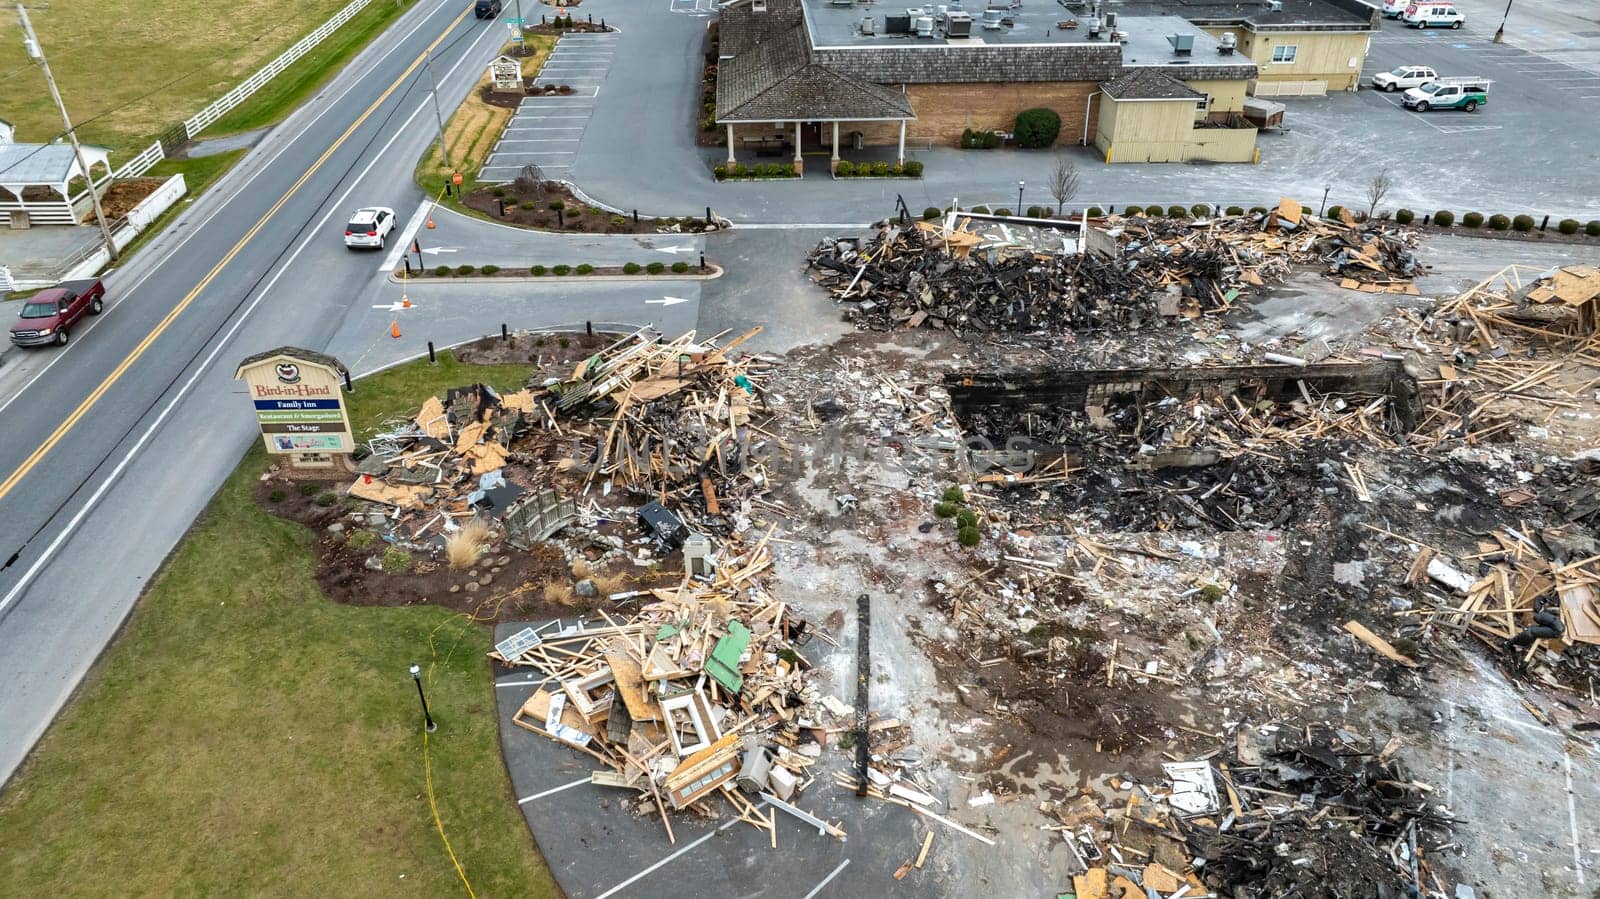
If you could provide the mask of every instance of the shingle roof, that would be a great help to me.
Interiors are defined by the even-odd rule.
[[[1198,101],[1204,98],[1203,94],[1192,89],[1181,81],[1155,68],[1135,68],[1124,75],[1102,86],[1102,90],[1114,100],[1187,100]]]
[[[837,119],[890,119],[914,117],[909,101],[902,92],[847,75],[812,61],[798,5],[790,0],[768,0],[767,12],[754,12],[748,2],[725,7],[719,32],[722,36],[716,91],[716,116],[718,121],[763,121]]]
[[[813,49],[813,60],[849,75],[874,82],[899,84],[926,83],[1039,82],[1100,81],[1117,76],[1121,66],[1121,49],[1114,43],[1015,44],[993,44],[976,46],[924,45]]]

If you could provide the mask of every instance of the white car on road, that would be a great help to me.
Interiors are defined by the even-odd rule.
[[[1375,89],[1393,92],[1419,87],[1438,78],[1437,73],[1431,68],[1423,66],[1401,66],[1387,72],[1381,72],[1372,76],[1371,83]]]
[[[347,247],[354,248],[371,248],[382,249],[395,224],[395,214],[392,209],[384,207],[366,207],[357,210],[352,216],[344,231],[344,240]]]

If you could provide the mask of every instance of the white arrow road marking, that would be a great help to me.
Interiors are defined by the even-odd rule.
[[[683,298],[668,296],[658,299],[648,299],[644,302],[648,304],[657,304],[665,306],[669,306],[688,302],[688,298]]]
[[[685,253],[692,253],[696,252],[695,248],[691,246],[676,246],[672,247],[653,247],[654,251],[672,254]]]
[[[452,253],[458,252],[462,248],[458,247],[432,247],[430,248],[422,248],[421,252],[425,255],[433,254]]]
[[[404,310],[410,308],[417,308],[415,303],[407,306],[399,302],[383,305],[373,305],[372,308],[390,312],[395,312]]]

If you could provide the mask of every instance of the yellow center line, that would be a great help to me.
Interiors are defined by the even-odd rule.
[[[426,59],[466,17],[471,10],[470,5],[444,30],[346,130],[262,216],[207,274],[195,286],[76,408],[52,433],[0,486],[0,499],[4,498],[64,437],[103,396],[142,356],[148,349],[270,220],[350,137]]]

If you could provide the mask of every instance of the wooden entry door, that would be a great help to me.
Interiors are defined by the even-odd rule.
[[[823,124],[819,122],[801,124],[802,146],[802,151],[826,149],[823,139]]]

